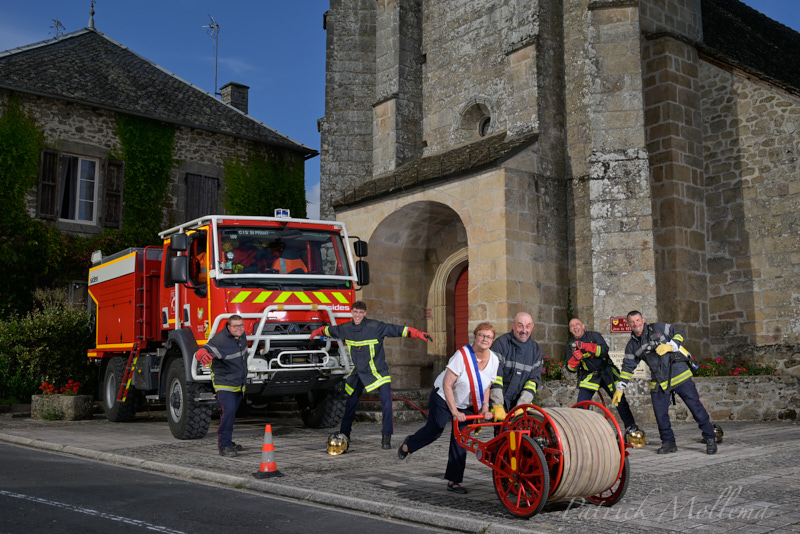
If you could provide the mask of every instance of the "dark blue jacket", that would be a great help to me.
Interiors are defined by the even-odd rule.
[[[327,326],[324,334],[344,341],[348,348],[354,367],[347,379],[345,388],[348,394],[352,394],[359,378],[364,386],[366,391],[370,392],[391,381],[382,342],[385,337],[409,337],[408,327],[386,323],[366,318],[358,325],[351,321],[335,326]]]
[[[247,340],[245,335],[240,336],[238,340],[232,335],[226,327],[211,338],[204,346],[214,357],[210,365],[213,385],[215,390],[241,391],[247,376]]]
[[[491,350],[499,356],[500,360],[496,379],[492,386],[493,390],[500,388],[502,390],[505,409],[510,409],[517,405],[520,394],[524,391],[529,391],[534,398],[542,382],[543,360],[543,351],[537,342],[530,338],[523,344],[513,336],[513,331],[498,337],[492,345]]]
[[[684,332],[668,323],[658,322],[651,324],[645,324],[642,336],[638,337],[633,333],[627,345],[620,375],[621,381],[626,384],[632,377],[634,371],[642,359],[646,362],[651,372],[651,389],[659,388],[665,391],[669,391],[675,386],[692,378],[692,372],[684,355],[688,355],[688,351],[683,347],[684,337]],[[659,344],[671,344],[674,350],[659,356],[655,349]]]

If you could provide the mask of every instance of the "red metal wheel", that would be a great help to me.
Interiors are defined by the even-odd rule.
[[[588,498],[587,500],[597,505],[609,507],[615,504],[623,498],[626,493],[629,475],[629,462],[626,457],[624,461],[624,466],[620,475],[612,486],[606,490],[594,496]]]
[[[544,453],[545,459],[548,466],[550,482],[550,495],[559,486],[563,472],[563,464],[562,460],[564,448],[561,442],[561,437],[553,420],[543,409],[535,405],[530,404],[517,407],[522,412],[518,415],[514,416],[510,414],[502,424],[500,432],[515,430],[523,431],[528,430],[531,437],[535,439]]]
[[[546,503],[549,492],[549,471],[546,467],[545,456],[538,444],[528,436],[512,431],[504,434],[504,438],[498,448],[493,467],[493,477],[496,494],[508,511],[518,517],[528,518],[538,513]]]

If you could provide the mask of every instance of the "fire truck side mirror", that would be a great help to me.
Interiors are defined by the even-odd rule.
[[[187,251],[189,248],[189,236],[184,233],[178,233],[170,237],[170,249],[174,251]]]
[[[354,252],[357,257],[362,258],[368,256],[368,243],[359,239],[354,242]]]
[[[370,281],[369,265],[368,262],[359,259],[356,263],[356,274],[359,285],[364,286],[368,285]]]
[[[187,283],[189,280],[189,257],[185,255],[181,256],[174,256],[169,259],[170,279],[171,283]]]

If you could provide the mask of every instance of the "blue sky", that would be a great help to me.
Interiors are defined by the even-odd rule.
[[[232,81],[249,86],[249,112],[251,116],[297,141],[319,151],[320,141],[316,121],[324,115],[325,52],[326,33],[322,26],[329,0],[230,0],[223,2],[204,0],[96,0],[94,21],[96,29],[185,80],[209,92],[214,92],[214,40],[207,34],[210,14],[220,26],[217,74],[218,87]],[[90,0],[0,0],[0,51],[55,37],[53,19],[59,20],[67,33],[86,27],[89,19]],[[800,0],[745,0],[745,4],[800,32]],[[319,208],[319,156],[306,162],[306,187],[310,218],[316,218]]]

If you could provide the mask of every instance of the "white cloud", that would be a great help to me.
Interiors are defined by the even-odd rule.
[[[239,75],[250,72],[256,71],[259,69],[247,61],[239,58],[219,58],[219,64],[231,70],[235,75]]]

